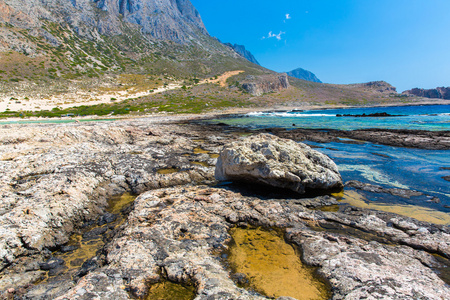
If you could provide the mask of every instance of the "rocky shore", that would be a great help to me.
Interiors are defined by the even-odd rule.
[[[350,130],[320,129],[295,129],[289,130],[277,128],[270,128],[262,131],[272,133],[280,137],[292,139],[296,141],[302,141],[307,140],[322,143],[333,142],[356,143],[363,141],[398,147],[405,147],[434,150],[450,150],[450,131],[405,130],[385,129],[372,129]],[[343,140],[343,138],[352,140]]]
[[[185,124],[143,118],[134,120],[62,124],[0,125],[0,188],[2,192],[0,207],[0,294],[5,299],[127,299],[146,296],[152,284],[165,280],[195,286],[196,299],[267,299],[254,291],[239,287],[226,263],[226,252],[232,242],[229,230],[234,227],[258,226],[279,228],[284,231],[286,241],[299,247],[303,261],[318,268],[318,274],[329,284],[332,299],[409,299],[413,298],[444,299],[449,293],[448,260],[450,256],[450,228],[384,212],[341,206],[338,211],[322,211],[317,208],[338,204],[331,196],[294,197],[251,194],[234,185],[217,185],[214,172],[217,159],[224,146],[234,141],[239,144],[241,133],[231,128]],[[73,251],[70,241],[72,234],[93,223],[101,225],[91,235],[103,237],[104,243],[75,275],[51,271],[68,263],[60,258],[61,253]],[[124,213],[124,220],[112,227],[117,212],[108,212],[111,198],[127,192],[139,195]],[[306,138],[299,129],[297,137],[290,131],[290,138],[297,141]],[[447,136],[436,138],[435,145],[446,145]],[[274,134],[283,137],[288,132],[273,130]],[[325,134],[323,138],[338,138],[334,136]],[[320,138],[319,133],[310,135]]]

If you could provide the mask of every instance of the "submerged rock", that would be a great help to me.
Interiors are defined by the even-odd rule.
[[[329,190],[343,187],[342,179],[335,163],[327,156],[315,150],[304,144],[295,142],[291,140],[283,139],[267,134],[260,134],[227,144],[221,152],[216,165],[215,175],[217,180],[225,180],[240,181],[263,184],[279,188],[288,189],[303,194],[308,190]]]

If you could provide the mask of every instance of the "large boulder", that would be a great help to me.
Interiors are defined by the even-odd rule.
[[[304,144],[295,142],[291,140],[279,138],[275,136],[267,134],[259,134],[259,135],[248,137],[231,143],[225,146],[221,152],[216,165],[215,174],[217,180],[228,180],[263,184],[279,188],[288,189],[303,194],[308,190],[329,190],[343,187],[342,179],[335,163],[327,156],[315,150]]]

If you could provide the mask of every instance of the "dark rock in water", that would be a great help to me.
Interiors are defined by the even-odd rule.
[[[450,181],[450,176],[445,176],[441,178],[445,179],[443,180]]]
[[[65,264],[64,259],[53,257],[51,258],[45,262],[39,264],[41,270],[45,270],[46,271],[57,268]]]
[[[231,276],[233,280],[233,281],[237,282],[240,286],[246,285],[250,282],[249,281],[246,275],[242,273],[235,273]]]
[[[81,277],[94,270],[102,266],[103,264],[103,259],[98,256],[96,256],[84,262],[81,267],[77,274],[78,277]]]
[[[366,113],[360,114],[336,114],[336,117],[394,117],[405,116],[403,115],[392,115],[385,112],[379,112],[381,113],[377,113],[365,114]]]
[[[73,251],[79,248],[79,245],[69,245],[65,246],[62,246],[60,250],[63,253],[65,253]]]
[[[316,76],[315,74],[311,72],[301,68],[297,68],[297,69],[287,72],[288,76],[294,77],[300,79],[313,82],[322,83]]]
[[[117,216],[113,214],[109,213],[106,213],[100,217],[97,223],[98,226],[103,226],[101,225],[108,224],[114,222],[117,218]]]
[[[387,193],[396,196],[409,199],[412,197],[420,196],[425,195],[421,192],[412,190],[396,188],[384,188],[380,186],[360,182],[355,180],[352,180],[345,183],[345,186],[370,192],[375,193]]]
[[[342,179],[335,163],[327,156],[301,143],[297,143],[291,140],[283,139],[267,134],[260,134],[227,144],[221,152],[216,165],[215,173],[216,179],[225,181],[248,182],[266,185],[284,189],[288,189],[298,193],[303,194],[308,190],[328,190],[342,188]]]
[[[282,129],[276,129],[265,129],[266,133],[268,131],[280,137],[292,139],[296,141],[302,141],[306,140],[321,143],[335,142],[346,143],[361,143],[360,141],[365,141],[399,147],[408,147],[424,149],[442,150],[446,150],[450,149],[450,131],[434,131],[418,130],[396,129],[377,129],[345,130],[338,130],[330,129],[326,130],[308,129],[292,129],[288,130]],[[358,141],[352,141],[342,140],[343,137],[351,139],[360,140]]]
[[[107,227],[97,227],[93,229],[92,230],[87,232],[82,235],[83,237],[84,238],[89,239],[96,238],[100,236],[105,233],[108,229]]]

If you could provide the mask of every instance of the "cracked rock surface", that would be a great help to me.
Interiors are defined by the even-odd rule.
[[[262,296],[237,286],[220,255],[230,246],[229,229],[235,226],[283,227],[287,241],[300,247],[304,261],[318,268],[318,272],[331,284],[333,299],[443,299],[450,293],[448,286],[436,271],[448,267],[442,262],[450,257],[450,226],[436,225],[389,213],[351,207],[340,207],[339,212],[321,211],[316,208],[337,203],[333,197],[325,196],[303,199],[285,199],[250,195],[234,185],[215,186],[214,169],[218,154],[226,143],[239,140],[239,135],[231,130],[196,125],[175,124],[162,119],[150,118],[123,121],[56,124],[0,125],[0,295],[5,298],[28,299],[127,299],[145,296],[150,285],[164,278],[179,283],[191,283],[196,287],[197,299],[267,299]],[[52,255],[53,250],[72,251],[67,243],[71,234],[84,224],[97,220],[107,227],[114,217],[106,212],[109,197],[126,192],[138,194],[126,220],[113,231],[108,231],[108,243],[83,265],[83,270],[77,278],[63,275],[37,285],[47,271],[60,273],[63,263]],[[101,234],[105,229],[95,229],[90,233]]]

